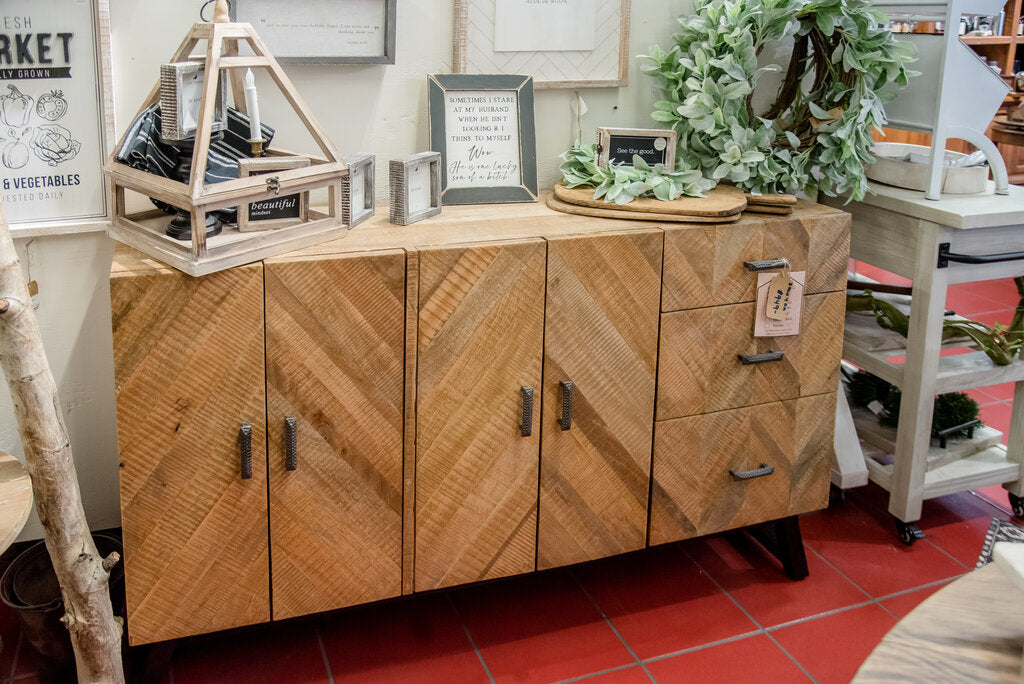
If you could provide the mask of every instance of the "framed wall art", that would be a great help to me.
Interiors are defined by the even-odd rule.
[[[306,221],[309,209],[309,192],[302,192],[250,203],[238,207],[237,227],[239,232],[252,232],[292,226]],[[268,175],[278,171],[308,167],[312,163],[308,157],[296,156],[269,156],[254,158],[243,158],[238,160],[240,179],[258,175]]]
[[[539,2],[535,0],[455,0],[453,70],[458,73],[530,73],[538,89],[551,88],[617,87],[628,85],[630,0],[560,0],[556,2]]]
[[[359,224],[372,217],[375,212],[375,156],[371,154],[361,154],[345,157],[344,161],[348,165],[349,175],[342,180],[342,222],[350,228]]]
[[[436,74],[429,76],[429,124],[432,149],[440,153],[442,160],[442,204],[469,204],[537,201],[537,180],[533,82],[530,76],[509,75]]]
[[[663,164],[668,171],[674,170],[678,133],[673,130],[597,127],[597,150],[599,164],[607,165],[609,161],[632,166],[634,155],[639,156],[650,165]]]
[[[101,169],[114,134],[110,52],[110,29],[108,0],[4,0],[0,36],[0,196],[15,238],[107,229],[109,202]]]
[[[407,225],[441,213],[441,155],[436,152],[424,152],[401,159],[390,161],[389,178],[390,222],[397,225]]]
[[[281,2],[277,0],[233,0],[231,9],[233,21],[251,23],[281,64],[394,64],[396,47],[396,16],[397,0],[304,0],[300,2]]]

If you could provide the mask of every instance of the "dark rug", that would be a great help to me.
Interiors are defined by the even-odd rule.
[[[993,518],[986,535],[983,547],[978,559],[977,568],[982,567],[993,561],[993,548],[996,542],[1004,542],[1024,543],[1024,528],[1018,526],[1002,519]]]

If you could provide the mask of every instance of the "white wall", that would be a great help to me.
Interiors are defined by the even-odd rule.
[[[101,234],[18,240],[24,267],[40,285],[39,316],[47,349],[59,385],[90,524],[96,529],[119,525],[116,442],[109,302],[107,279],[114,244]],[[387,208],[386,160],[428,149],[426,74],[451,71],[452,11],[451,0],[398,0],[396,65],[383,66],[288,67],[290,77],[341,153],[376,153],[378,207]],[[157,79],[159,65],[172,55],[188,28],[197,20],[201,1],[110,0],[117,132],[122,132]],[[581,90],[589,111],[583,118],[583,139],[591,141],[597,125],[654,127],[649,117],[654,96],[651,82],[638,71],[637,59],[631,59],[629,87]],[[537,148],[540,185],[546,187],[558,179],[559,155],[576,137],[571,90],[543,90],[536,93]],[[644,54],[652,44],[668,45],[677,27],[676,18],[691,7],[691,0],[632,0],[630,55]],[[261,110],[264,121],[278,128],[278,143],[293,149],[314,151],[281,101],[270,98],[271,84],[261,82]],[[20,443],[8,395],[0,391],[0,449],[21,456]],[[43,533],[34,515],[20,538],[38,538]]]

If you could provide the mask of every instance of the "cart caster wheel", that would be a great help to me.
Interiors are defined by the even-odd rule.
[[[1024,497],[1017,496],[1012,493],[1008,493],[1009,500],[1014,516],[1018,518],[1024,518]]]
[[[899,540],[905,545],[910,546],[914,544],[918,539],[922,539],[926,536],[919,528],[915,522],[906,523],[895,518],[895,523]]]

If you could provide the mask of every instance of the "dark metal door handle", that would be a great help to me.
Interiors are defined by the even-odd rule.
[[[1024,260],[1024,251],[1020,252],[1001,253],[984,255],[971,255],[955,253],[951,252],[951,243],[939,243],[938,254],[937,268],[947,268],[950,261],[954,262],[968,264],[985,264]]]
[[[785,258],[768,260],[758,261],[745,261],[744,265],[747,270],[752,272],[777,270],[791,267],[789,259]]]
[[[757,364],[782,361],[784,357],[784,353],[780,351],[774,351],[768,353],[748,355],[739,354],[738,358],[742,365],[753,365]]]
[[[526,386],[521,386],[522,402],[522,419],[520,425],[520,432],[522,437],[528,437],[532,435],[532,422],[533,414],[534,392],[533,388]]]
[[[297,420],[293,417],[285,417],[285,450],[286,454],[285,465],[287,471],[292,471],[297,470]]]
[[[730,474],[734,480],[739,481],[748,480],[771,475],[774,473],[774,467],[766,464],[762,463],[759,468],[753,470],[741,471],[730,470]]]
[[[252,479],[252,426],[248,423],[242,423],[240,427],[238,440],[239,442],[241,461],[241,479]]]
[[[559,384],[561,391],[561,397],[562,407],[561,414],[558,420],[561,430],[566,431],[571,429],[573,412],[573,400],[574,386],[572,381],[560,381]]]

